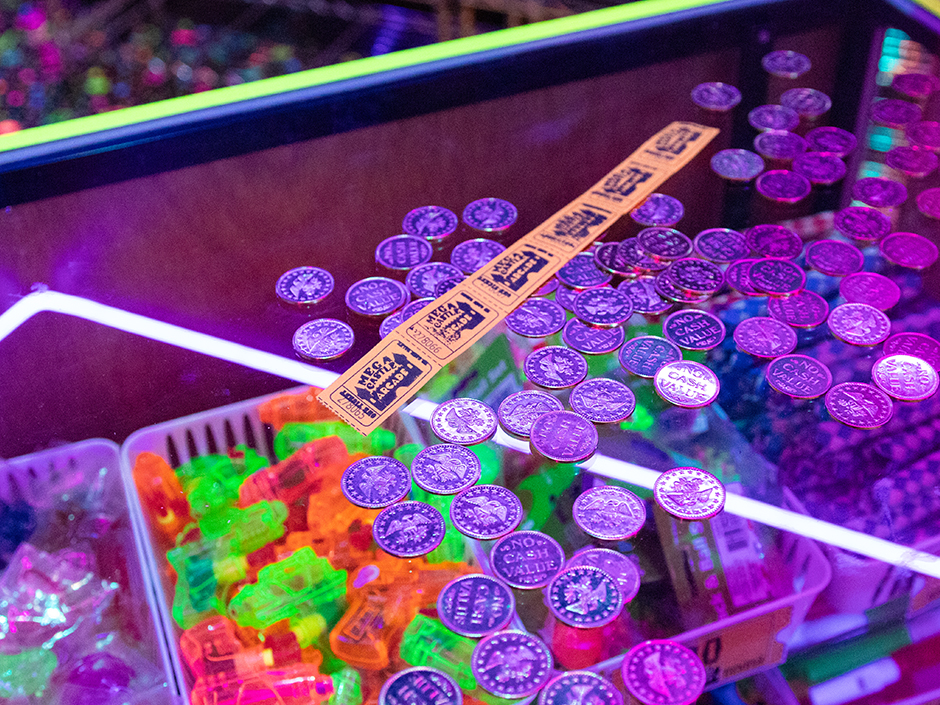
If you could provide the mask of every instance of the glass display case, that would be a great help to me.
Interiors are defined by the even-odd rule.
[[[937,374],[940,328],[937,280],[940,20],[927,0],[646,1],[27,130],[0,139],[0,455],[11,459],[100,438],[121,445],[122,531],[132,525],[137,555],[122,588],[154,634],[140,661],[109,666],[123,676],[93,681],[77,664],[89,648],[47,644],[69,676],[45,664],[49,686],[9,686],[26,703],[81,686],[98,702],[335,702],[400,702],[386,680],[411,667],[435,666],[460,686],[464,703],[535,699],[547,680],[581,669],[603,675],[626,702],[688,703],[666,655],[635,672],[623,666],[624,654],[651,639],[680,643],[694,654],[708,703],[927,703],[940,696],[936,601],[940,597]],[[632,212],[588,233],[577,248],[597,282],[566,281],[536,296],[561,313],[560,326],[535,337],[500,319],[367,439],[346,428],[297,384],[326,388],[380,342],[380,316],[351,310],[347,290],[376,275],[400,282],[406,299],[422,297],[400,268],[376,255],[378,244],[408,230],[408,214],[429,205],[455,213],[453,233],[424,241],[431,261],[451,262],[456,245],[484,236],[504,247],[537,233],[655,135],[679,120],[708,144],[656,189],[677,219]],[[604,328],[617,344],[576,354],[587,376],[623,383],[592,398],[632,398],[630,413],[588,426],[598,439],[595,454],[557,457],[505,422],[473,448],[477,484],[507,488],[520,504],[515,540],[549,541],[559,563],[546,579],[504,588],[515,607],[492,623],[529,637],[526,688],[500,691],[479,637],[445,627],[445,585],[465,574],[496,574],[512,541],[458,531],[454,490],[431,491],[416,481],[415,455],[447,438],[431,417],[449,399],[473,398],[496,411],[512,393],[542,389],[562,409],[573,408],[569,384],[540,383],[525,362],[545,349],[575,351],[569,295],[634,284],[658,302]],[[404,465],[416,483],[397,497],[431,505],[447,526],[439,547],[397,558],[371,541],[382,505],[355,506],[339,488],[345,468],[376,455]],[[590,549],[602,576],[626,559],[637,583],[603,592],[620,603],[610,621],[589,628],[566,621],[553,601],[555,573]],[[706,403],[678,403],[652,367],[643,336],[668,337],[681,357],[715,381]],[[673,468],[699,468],[718,479],[724,509],[684,518],[652,489]],[[296,330],[321,317],[347,323],[354,339],[346,352],[314,361],[296,354]],[[294,306],[275,290],[282,274],[307,265],[330,272],[333,290],[315,303]],[[604,487],[622,498],[595,505],[595,514],[640,517],[636,529],[611,536],[585,530],[584,507]],[[508,228],[477,224],[464,208],[481,199],[502,199],[518,211]],[[677,261],[720,280],[712,287],[661,277]],[[49,495],[72,499],[94,482],[68,475]],[[10,552],[33,550],[29,522],[13,530]],[[689,503],[704,486],[692,472],[673,494]],[[62,530],[90,541],[87,526],[66,511]],[[285,595],[291,609],[264,603],[262,587]],[[741,151],[762,156],[754,173],[744,174]],[[678,310],[699,318],[677,333]],[[27,648],[0,639],[0,657]],[[20,499],[15,490],[2,495],[4,513]],[[705,236],[719,229],[724,240],[710,249]],[[701,345],[702,326],[721,331]],[[545,702],[568,702],[554,687]],[[623,509],[623,492],[643,509]],[[85,566],[98,580],[109,568]],[[548,283],[556,267],[530,281]]]

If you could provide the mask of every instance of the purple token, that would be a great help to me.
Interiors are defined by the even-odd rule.
[[[447,443],[466,445],[474,445],[490,439],[495,433],[497,425],[496,413],[483,402],[470,398],[455,398],[440,404],[431,415],[430,421],[432,430],[438,438]]]
[[[529,438],[532,425],[539,416],[552,411],[561,411],[564,407],[563,403],[555,397],[543,392],[535,390],[527,390],[510,394],[500,405],[498,411],[499,423],[508,434],[521,438]]]
[[[790,107],[774,104],[769,104],[756,107],[748,113],[748,122],[755,129],[760,131],[773,130],[780,130],[789,131],[794,129],[799,125],[800,119],[799,114]]]
[[[921,119],[922,111],[920,107],[906,100],[892,99],[881,99],[874,103],[871,112],[871,118],[876,124],[894,128],[902,128]]]
[[[658,193],[654,193],[649,195],[642,204],[630,212],[630,217],[638,224],[649,227],[654,226],[671,226],[681,220],[684,214],[684,208],[681,202],[673,197]]]
[[[560,331],[565,324],[566,318],[565,310],[559,303],[546,299],[527,299],[522,305],[511,313],[504,319],[507,326],[514,333],[526,337],[538,338],[552,335]]]
[[[386,269],[397,272],[405,272],[419,265],[429,262],[433,254],[433,249],[430,243],[424,238],[406,234],[402,234],[390,237],[380,242],[375,251],[375,259],[377,264]]]
[[[792,109],[801,117],[815,119],[826,113],[831,108],[832,102],[828,95],[820,91],[809,88],[794,88],[786,91],[780,96],[780,102],[782,106]]]
[[[546,595],[550,611],[561,622],[577,628],[596,628],[608,624],[618,617],[623,607],[622,595],[615,579],[599,568],[587,566],[579,566],[564,569],[553,580],[546,589]]]
[[[307,306],[322,302],[334,289],[334,280],[331,274],[325,270],[318,267],[308,266],[302,266],[290,270],[281,275],[278,279],[275,286],[275,292],[279,300],[287,304],[295,306]]]
[[[890,179],[879,177],[860,178],[853,186],[852,191],[853,198],[875,208],[889,208],[901,205],[907,198],[907,189],[900,183]]]
[[[656,279],[652,277],[640,277],[634,280],[621,282],[617,289],[628,296],[633,306],[634,312],[646,315],[659,315],[669,311],[673,306],[672,302],[663,299],[655,290]]]
[[[905,267],[919,270],[930,266],[938,259],[938,248],[933,242],[915,233],[896,232],[883,239],[879,246],[882,255],[892,263]]]
[[[559,285],[556,278],[552,277],[535,292],[530,295],[533,298],[546,297],[556,291]]]
[[[404,499],[411,489],[411,478],[407,466],[395,459],[383,456],[362,458],[349,466],[343,473],[341,481],[341,492],[351,503],[364,508],[383,508]]]
[[[463,211],[462,216],[463,222],[471,228],[477,230],[490,233],[499,233],[505,231],[516,222],[518,215],[516,207],[511,203],[502,199],[489,197],[476,200],[467,205]]]
[[[859,272],[848,276],[843,279],[839,287],[840,294],[848,303],[864,303],[884,311],[891,309],[900,301],[901,292],[899,286],[892,280],[880,274],[871,272]]]
[[[633,275],[635,271],[634,267],[628,262],[619,256],[620,251],[619,242],[602,243],[594,252],[595,263],[597,267],[612,274],[623,277],[629,277]]]
[[[629,238],[620,242],[618,249],[618,257],[629,267],[633,269],[637,272],[656,272],[665,269],[668,263],[654,259],[641,252],[637,238]]]
[[[743,320],[735,327],[733,338],[739,350],[743,352],[757,357],[768,358],[774,358],[789,354],[797,347],[797,336],[794,330],[788,325],[774,318],[766,317],[752,317]]]
[[[922,401],[934,395],[940,385],[940,378],[935,368],[919,357],[901,354],[883,356],[872,365],[872,380],[877,387],[893,398],[903,401]]]
[[[892,81],[892,88],[901,93],[913,98],[925,98],[937,91],[940,87],[940,80],[935,76],[930,74],[914,73],[904,73],[895,75]]]
[[[556,462],[573,463],[581,462],[592,456],[597,449],[598,433],[593,423],[575,412],[563,411],[555,411],[540,416],[532,425],[529,442],[531,451],[543,457]]]
[[[922,148],[899,146],[888,151],[885,157],[886,165],[912,178],[922,178],[936,170],[940,161],[935,153]]]
[[[661,262],[666,262],[688,256],[692,251],[692,242],[686,235],[675,229],[664,227],[651,227],[641,230],[636,239],[637,247],[642,254]]]
[[[906,332],[895,334],[886,340],[883,347],[883,355],[903,354],[917,357],[925,361],[940,372],[940,344],[930,336],[919,333]]]
[[[576,296],[571,310],[577,318],[588,325],[601,328],[610,328],[622,325],[632,316],[633,308],[631,301],[625,294],[615,289],[605,287],[583,290]]]
[[[707,82],[698,85],[692,90],[691,95],[693,102],[698,106],[704,109],[719,112],[726,112],[740,103],[742,97],[740,92],[734,85],[718,82]]]
[[[824,185],[831,185],[844,178],[847,172],[847,167],[844,161],[838,156],[832,153],[812,151],[804,153],[794,158],[792,165],[793,171],[807,178],[811,184]]]
[[[709,405],[718,397],[720,386],[717,376],[706,366],[697,362],[684,360],[663,365],[654,377],[654,387],[658,395],[667,402],[685,408],[699,408]]]
[[[382,320],[379,330],[380,339],[384,339],[386,337],[403,322],[401,310],[388,316]]]
[[[864,257],[857,247],[841,241],[830,239],[822,239],[812,243],[807,247],[805,259],[807,265],[815,270],[827,275],[841,277],[861,271],[864,265]]]
[[[438,283],[446,279],[463,276],[462,272],[456,267],[450,264],[441,262],[429,262],[413,269],[408,272],[405,283],[410,292],[417,298],[434,297],[435,288]]]
[[[537,638],[521,631],[504,630],[483,638],[475,648],[471,660],[472,672],[480,687],[496,696],[511,699],[519,699],[535,695],[551,678],[553,671],[553,658],[547,646]]]
[[[539,589],[547,585],[562,568],[564,564],[565,556],[563,549],[557,541],[548,535],[535,531],[515,531],[497,540],[490,552],[491,567],[495,576],[511,587],[519,589]]]
[[[402,228],[406,234],[418,236],[432,241],[441,240],[455,232],[458,222],[456,214],[446,208],[435,206],[424,206],[411,210],[403,219]]]
[[[374,520],[372,528],[373,538],[380,549],[392,555],[405,558],[413,558],[429,553],[439,546],[446,534],[446,525],[443,517],[437,509],[426,503],[414,501],[405,501],[393,504],[382,510]]]
[[[935,219],[940,219],[940,188],[932,188],[922,191],[916,198],[917,209],[925,216]]]
[[[569,347],[583,354],[590,355],[599,355],[606,354],[618,349],[623,343],[625,339],[625,332],[621,326],[616,326],[612,328],[597,328],[587,325],[576,319],[570,319],[562,331],[562,341]]]
[[[383,317],[403,307],[410,298],[407,289],[400,283],[394,280],[382,277],[370,277],[356,282],[350,286],[345,295],[345,302],[350,311],[361,316],[372,317]]]
[[[726,264],[746,257],[751,253],[743,234],[735,230],[724,228],[713,228],[701,231],[693,240],[694,251],[701,257],[716,263]]]
[[[706,682],[706,672],[702,662],[695,652],[676,642],[668,640],[650,640],[637,645],[630,649],[624,657],[621,668],[621,674],[627,690],[636,701],[643,705],[692,705],[702,693]]]
[[[557,271],[556,276],[561,284],[575,290],[599,287],[609,283],[612,278],[610,274],[599,269],[594,262],[594,255],[590,253],[580,253]]]
[[[841,128],[824,126],[809,131],[806,135],[806,140],[810,150],[831,153],[839,157],[845,157],[855,149],[857,141],[853,134]]]
[[[830,415],[836,420],[851,427],[863,429],[873,429],[884,425],[890,420],[893,413],[893,403],[888,395],[873,385],[865,383],[847,382],[833,386],[825,395],[825,406]]]
[[[787,298],[773,297],[768,300],[768,311],[772,317],[794,327],[801,328],[811,328],[822,324],[827,318],[829,314],[828,304],[824,298],[818,294],[804,289],[796,294]]]
[[[437,282],[434,288],[434,297],[437,298],[442,296],[454,288],[466,278],[462,276],[454,276],[452,277],[448,277]]]
[[[401,319],[403,322],[408,320],[413,316],[435,301],[435,298],[431,297],[425,297],[414,300],[403,307],[401,311]]]
[[[698,521],[714,517],[723,509],[726,497],[726,491],[722,483],[711,473],[695,467],[677,467],[661,473],[654,483],[654,497],[657,504],[666,512],[680,519],[691,521]]]
[[[805,274],[801,267],[786,259],[766,258],[752,263],[748,271],[748,275],[751,282],[758,290],[773,296],[790,296],[799,292],[804,287],[806,279]]]
[[[492,240],[484,238],[475,238],[460,243],[453,249],[450,259],[451,263],[465,274],[471,275],[507,249],[503,245]]]
[[[795,133],[782,130],[768,130],[757,135],[753,142],[754,150],[766,158],[781,161],[790,161],[807,150],[807,145],[805,140]]]
[[[538,705],[572,705],[576,703],[581,703],[593,705],[623,705],[623,697],[610,681],[599,675],[589,671],[569,671],[553,678],[544,688],[540,694]]]
[[[450,514],[454,526],[464,535],[480,540],[494,540],[506,535],[515,530],[523,519],[523,506],[518,497],[511,491],[504,487],[496,485],[475,485],[464,490],[455,497],[451,505]]]
[[[726,281],[731,288],[745,296],[761,296],[765,294],[755,288],[749,277],[749,271],[752,264],[759,260],[753,259],[742,259],[731,263],[725,271],[725,275]]]
[[[859,206],[849,206],[837,212],[834,218],[834,227],[838,232],[855,241],[866,243],[879,240],[890,232],[891,222],[887,216],[872,208]]]
[[[906,130],[906,134],[908,139],[915,148],[936,152],[940,149],[940,122],[934,121],[920,121],[909,125]]]
[[[568,311],[572,310],[575,297],[580,291],[571,289],[562,285],[556,288],[554,301]]]
[[[569,399],[569,403],[573,411],[583,416],[594,423],[618,423],[625,420],[631,416],[636,406],[636,399],[630,388],[618,381],[605,378],[592,378],[581,383],[572,390]]]
[[[702,303],[710,298],[710,294],[697,294],[691,293],[678,287],[669,275],[668,271],[662,271],[656,278],[654,287],[655,291],[661,298],[675,303],[688,304]]]
[[[720,290],[724,285],[724,272],[719,266],[706,260],[691,258],[683,258],[673,262],[660,276],[669,278],[671,282],[687,293],[694,295],[712,294]]]
[[[721,344],[725,336],[726,331],[724,325],[718,317],[705,311],[695,310],[681,310],[669,315],[663,325],[663,336],[683,349],[703,351],[709,350]]]
[[[809,71],[812,65],[810,59],[803,54],[790,50],[778,50],[769,53],[762,57],[761,63],[763,68],[770,74],[778,77],[794,79]]]
[[[631,601],[638,593],[641,582],[640,572],[634,561],[618,551],[606,548],[587,548],[581,550],[568,560],[565,567],[572,567],[585,565],[600,568],[613,577],[618,584],[625,604]]]
[[[481,462],[473,452],[463,446],[449,443],[430,445],[417,454],[411,464],[411,474],[416,484],[424,490],[433,494],[446,495],[456,494],[473,485],[479,480],[481,473]]]
[[[536,385],[549,389],[560,389],[572,387],[584,379],[587,373],[587,362],[578,352],[562,346],[549,346],[532,351],[524,360],[523,370],[527,378]]]
[[[618,356],[621,367],[627,372],[643,378],[653,378],[658,371],[667,364],[682,360],[682,354],[679,346],[664,338],[653,336],[640,336],[627,341],[621,349]]]
[[[483,574],[460,575],[444,587],[439,594],[437,602],[438,614],[443,624],[456,633],[466,637],[477,638],[506,628],[511,621],[515,611],[515,599],[511,589],[494,577]]]
[[[588,535],[604,540],[617,541],[629,538],[637,534],[646,522],[646,511],[644,503],[638,496],[622,487],[614,486],[602,486],[592,488],[580,494],[574,503],[572,511],[576,523]]]
[[[880,310],[865,303],[847,303],[835,307],[830,313],[826,323],[835,337],[851,345],[866,346],[876,345],[884,341],[890,333],[890,319]]]
[[[792,354],[774,359],[767,367],[766,375],[769,385],[774,389],[779,392],[798,399],[811,399],[816,398],[826,393],[832,384],[832,376],[827,366],[813,358],[804,355]]]
[[[435,668],[424,666],[419,666],[403,670],[389,677],[382,686],[378,698],[378,705],[463,705],[463,695],[457,682],[449,675]]]
[[[759,194],[768,199],[780,203],[797,203],[811,193],[811,184],[805,176],[794,171],[788,170],[771,170],[760,175],[756,182],[756,187]]]
[[[295,332],[292,339],[292,346],[297,356],[303,359],[313,361],[325,361],[334,359],[342,355],[352,348],[354,341],[354,333],[352,328],[344,322],[329,317],[308,322],[299,327]]]
[[[781,225],[763,224],[751,227],[745,233],[746,242],[752,250],[763,257],[789,259],[793,259],[799,256],[803,249],[803,242],[797,233],[790,229]]]
[[[764,170],[765,165],[763,159],[756,153],[743,149],[726,149],[718,152],[710,159],[710,167],[714,173],[726,180],[744,182],[752,180]]]

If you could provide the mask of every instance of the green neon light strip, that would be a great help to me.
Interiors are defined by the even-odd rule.
[[[214,90],[121,109],[97,115],[72,119],[58,123],[32,128],[0,137],[0,153],[128,126],[200,110],[381,73],[447,59],[543,40],[549,38],[696,8],[724,3],[729,0],[644,0],[634,3],[430,45]]]

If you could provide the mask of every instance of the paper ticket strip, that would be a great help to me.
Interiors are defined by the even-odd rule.
[[[719,133],[717,129],[686,122],[674,122],[651,138],[590,189],[519,240],[464,281],[401,324],[318,396],[319,400],[361,433],[368,434],[413,396],[434,375],[482,337],[537,290],[561,268],[615,222],[647,198],[658,186],[688,163]]]

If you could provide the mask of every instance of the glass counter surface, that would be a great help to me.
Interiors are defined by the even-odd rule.
[[[379,342],[378,326],[349,315],[343,294],[355,281],[384,273],[373,254],[380,241],[400,233],[406,213],[431,203],[459,213],[473,200],[495,196],[516,205],[519,217],[502,242],[520,238],[587,189],[657,131],[679,119],[720,129],[705,151],[658,190],[681,201],[685,213],[675,227],[691,237],[705,230],[782,223],[798,234],[805,248],[794,260],[830,310],[848,300],[840,279],[807,264],[806,246],[834,236],[841,209],[861,206],[859,179],[885,177],[904,184],[907,200],[881,209],[893,232],[914,232],[937,244],[940,231],[920,195],[938,185],[936,171],[917,179],[885,164],[890,149],[908,144],[904,131],[870,119],[875,101],[905,99],[927,122],[938,118],[935,96],[903,96],[889,84],[896,73],[938,73],[937,18],[908,2],[793,2],[644,3],[506,33],[507,40],[477,37],[432,49],[424,62],[396,56],[385,70],[289,87],[234,100],[206,98],[154,108],[153,120],[115,117],[57,139],[19,134],[20,147],[0,153],[1,243],[0,454],[7,458],[93,437],[125,442],[137,430],[168,423],[173,449],[160,439],[146,448],[175,466],[238,441],[277,461],[271,425],[210,433],[220,407],[293,388],[299,382],[325,385]],[[786,702],[880,702],[838,680],[897,652],[892,668],[873,671],[895,703],[926,694],[932,624],[940,567],[931,557],[937,537],[937,399],[891,402],[892,420],[867,431],[837,422],[821,397],[797,399],[770,388],[767,360],[742,352],[733,334],[748,319],[771,316],[767,298],[725,288],[705,302],[685,304],[718,314],[728,333],[711,351],[682,353],[714,371],[722,387],[716,401],[700,410],[665,403],[650,380],[625,372],[616,354],[588,356],[589,375],[624,381],[638,404],[625,422],[598,425],[599,455],[578,469],[535,460],[527,442],[500,432],[486,444],[498,457],[498,480],[521,498],[526,517],[521,528],[544,531],[559,541],[568,559],[589,546],[611,548],[632,557],[644,576],[637,596],[601,640],[560,623],[547,610],[540,591],[516,591],[517,623],[547,641],[560,671],[592,667],[618,681],[620,654],[638,641],[677,636],[704,661],[712,702],[759,702],[788,679]],[[770,201],[753,184],[724,181],[709,166],[717,151],[754,148],[749,112],[779,99],[790,88],[814,88],[833,99],[830,111],[795,128],[799,135],[826,124],[855,134],[859,146],[843,158],[849,175],[792,204]],[[521,363],[536,346],[566,344],[561,334],[531,340],[501,325],[436,378],[393,426],[397,443],[435,443],[428,421],[435,403],[463,395],[483,399],[495,409],[508,394],[528,387]],[[886,307],[891,331],[940,336],[936,264],[921,271],[893,263],[875,244],[862,242],[863,271],[880,273],[897,286],[899,302]],[[651,487],[660,472],[683,465],[707,468],[729,489],[724,512],[714,519],[688,523],[653,508]],[[618,541],[596,539],[578,529],[571,514],[578,495],[604,483],[627,486],[645,500],[650,515],[640,534]],[[794,330],[797,352],[827,365],[834,383],[868,383],[884,346],[843,343],[824,323]],[[158,621],[169,635],[167,659],[182,695],[195,682],[175,651],[183,629],[169,618],[174,594],[144,506],[137,536],[155,587]],[[356,343],[336,360],[304,364],[293,354],[292,337],[301,324],[321,316],[351,321]],[[278,302],[274,283],[288,270],[307,264],[325,268],[336,279],[332,295],[312,309]],[[740,88],[742,102],[728,112],[703,111],[689,97],[697,85],[714,80]],[[796,80],[769,75],[760,60],[774,49],[805,53],[813,66]],[[662,334],[663,317],[635,314],[624,326],[625,338]],[[606,243],[636,237],[642,226],[626,215],[600,239]],[[463,227],[434,248],[433,259],[447,262],[455,243],[480,235]],[[466,559],[488,570],[491,541],[471,542]],[[728,683],[764,670],[735,691]],[[125,465],[137,462],[125,445]],[[567,406],[568,391],[553,393]]]

